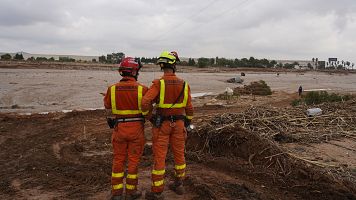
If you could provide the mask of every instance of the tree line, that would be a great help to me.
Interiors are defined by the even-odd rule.
[[[186,61],[182,61],[177,65],[190,66],[194,66],[202,68],[207,67],[224,67],[235,68],[240,67],[263,68],[278,68],[293,69],[301,65],[295,61],[291,63],[278,63],[274,60],[262,59],[258,59],[253,57],[247,58],[236,59],[218,58],[220,57],[210,58],[201,57],[197,59],[190,58]],[[312,69],[315,67],[317,69],[339,69],[354,68],[354,63],[347,61],[339,61],[331,62],[319,61],[318,58],[312,58],[311,63],[307,63],[307,68]],[[99,56],[98,60],[94,58],[90,61],[96,63],[96,62],[110,64],[116,64],[120,63],[123,58],[125,58],[125,54],[121,52]],[[43,61],[76,62],[83,62],[80,60],[76,60],[76,59],[64,56],[65,57],[59,57],[57,61],[54,57],[46,58],[48,57],[30,57],[26,59],[28,61]],[[19,60],[17,61],[25,60],[22,54],[23,53],[17,53],[12,57],[9,53],[1,55],[0,59],[9,61],[10,60]],[[140,60],[144,64],[155,64],[159,58],[155,57],[150,58],[148,57],[135,57],[135,60]]]
[[[53,62],[51,61],[68,62],[75,62],[77,61],[73,58],[67,57],[59,57],[57,61],[54,57],[46,58],[48,57],[36,57],[36,58],[32,56],[26,59],[28,61],[40,61],[38,62],[46,61]],[[0,60],[8,61],[12,60],[23,61],[25,60],[23,56],[24,55],[20,53],[16,53],[12,58],[11,54],[7,54],[9,53],[1,55]]]
[[[262,59],[257,59],[253,57],[247,58],[238,59],[238,58],[233,59],[221,58],[218,57],[214,58],[206,58],[202,57],[197,59],[197,61],[194,60],[196,59],[190,58],[189,57],[188,61],[184,61],[181,63],[182,65],[193,66],[202,67],[200,68],[214,66],[225,67],[229,67],[233,68],[240,67],[245,67],[266,68],[271,68],[276,66],[277,62],[274,60],[269,60],[264,58]]]

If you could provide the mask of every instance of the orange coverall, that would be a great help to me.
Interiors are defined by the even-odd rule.
[[[123,192],[124,166],[127,156],[128,164],[128,170],[126,178],[126,193],[131,194],[137,190],[138,180],[137,174],[138,172],[138,165],[143,152],[145,142],[144,131],[144,122],[140,121],[136,121],[132,122],[121,122],[116,125],[113,131],[112,136],[113,155],[112,176],[111,180],[112,188],[112,195],[121,195]],[[106,109],[111,109],[116,118],[136,118],[143,117],[140,105],[142,96],[147,92],[148,88],[144,85],[140,84],[132,77],[124,77],[117,83],[109,87],[104,98],[104,105]],[[112,96],[113,92],[115,93],[115,98],[113,100]],[[140,97],[139,92],[143,92]],[[118,110],[115,115],[115,110]],[[114,90],[111,89],[115,86]]]
[[[180,180],[185,179],[185,171],[186,165],[184,153],[186,136],[186,132],[183,120],[176,120],[174,123],[169,120],[164,120],[161,127],[153,127],[152,134],[154,164],[152,172],[152,186],[151,190],[156,193],[163,192],[164,188],[165,161],[168,148],[169,143],[174,156],[175,168],[175,177]],[[169,73],[165,72],[161,79],[156,79],[145,95],[142,100],[142,110],[148,112],[153,102],[156,102],[157,110],[156,112],[163,116],[185,115],[190,121],[193,117],[193,107],[191,101],[190,89],[188,84],[186,82],[186,89],[176,103],[176,101],[183,88],[184,81],[176,76],[174,73]],[[159,107],[162,103],[167,105]],[[174,108],[174,102],[175,104],[179,108]],[[164,87],[162,92],[161,90],[162,86]],[[185,100],[186,105],[183,104]],[[163,84],[161,80],[164,80]],[[182,104],[179,106],[176,104]]]

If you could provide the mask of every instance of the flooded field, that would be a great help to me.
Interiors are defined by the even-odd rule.
[[[64,110],[98,108],[102,107],[102,93],[106,92],[107,87],[119,80],[121,77],[116,71],[104,70],[67,70],[45,69],[0,69],[0,112],[29,112],[31,113]],[[312,72],[304,73],[297,73],[293,72],[276,74],[271,72],[247,72],[243,78],[245,84],[255,81],[263,80],[270,86],[273,91],[282,91],[290,93],[295,93],[301,84],[304,90],[323,89],[331,91],[356,93],[356,74],[332,74]],[[240,73],[222,73],[190,72],[188,73],[178,73],[178,75],[188,81],[191,87],[193,93],[207,92],[220,93],[224,91],[226,87],[242,87],[243,84],[226,83],[227,79],[240,75]],[[150,85],[152,80],[161,76],[162,72],[141,72],[139,79],[140,82],[148,86]]]

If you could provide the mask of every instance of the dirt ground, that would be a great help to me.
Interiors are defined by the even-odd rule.
[[[0,199],[109,199],[110,195],[111,155],[111,131],[106,124],[104,110],[75,111],[66,113],[56,112],[45,114],[20,115],[19,113],[30,112],[58,111],[64,109],[96,108],[101,102],[100,92],[107,86],[96,87],[103,83],[114,81],[116,76],[107,71],[30,69],[24,71],[20,69],[0,69],[1,87],[0,132]],[[195,112],[194,124],[198,127],[189,136],[187,142],[187,178],[184,184],[187,192],[181,197],[166,189],[165,193],[166,199],[242,199],[247,200],[272,199],[356,199],[356,133],[351,131],[355,135],[350,137],[337,137],[319,142],[307,142],[303,141],[281,142],[264,138],[239,126],[227,127],[221,124],[219,135],[210,134],[207,124],[217,123],[213,119],[229,113],[241,113],[253,107],[265,106],[277,109],[291,109],[290,102],[298,97],[293,88],[300,83],[289,83],[286,79],[277,86],[273,80],[278,78],[271,75],[269,79],[274,91],[272,95],[265,97],[244,95],[236,99],[218,100],[213,96],[194,98]],[[193,92],[218,92],[230,85],[224,82],[231,74],[225,73],[216,75],[204,72],[196,72],[215,80],[209,82],[193,79],[197,74],[180,74],[188,78],[192,88],[198,88]],[[150,187],[151,153],[147,148],[139,168],[139,189],[144,191]],[[324,82],[319,84],[323,87],[335,81],[341,81],[334,89],[342,88],[341,92],[352,92],[356,87],[350,75],[336,75],[336,79],[321,78]],[[207,142],[212,142],[216,139],[223,138],[225,133],[230,142],[230,137],[236,138],[237,143],[219,146],[210,145],[209,152],[205,151]],[[168,156],[166,181],[168,182],[173,176],[172,158]],[[91,85],[83,91],[79,90],[66,91],[72,84],[77,88],[84,85]],[[147,142],[150,142],[150,123],[146,122],[145,130]],[[351,102],[348,112],[356,115],[356,105]],[[254,74],[250,81],[264,77],[261,72]],[[86,92],[97,95],[84,102]],[[285,74],[291,78],[300,76],[294,72]],[[299,75],[308,78],[312,83],[314,75]],[[16,104],[21,108],[4,108]],[[74,97],[78,99],[69,104],[69,100]],[[26,96],[32,100],[21,100]],[[321,77],[330,75],[321,73]],[[3,100],[9,100],[6,105]]]

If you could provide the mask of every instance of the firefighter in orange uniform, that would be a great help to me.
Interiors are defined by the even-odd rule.
[[[123,180],[125,175],[124,170],[126,159],[128,164],[127,166],[126,185],[126,199],[136,199],[141,196],[141,192],[137,191],[138,179],[138,165],[143,152],[145,142],[144,131],[144,115],[148,113],[142,113],[141,104],[142,98],[149,88],[137,82],[138,73],[141,66],[141,64],[130,57],[128,57],[123,59],[119,66],[119,73],[123,78],[117,83],[109,87],[104,98],[104,104],[106,109],[110,109],[115,118],[108,118],[108,123],[110,128],[114,128],[112,135],[113,159],[111,185],[112,183],[112,200],[124,200],[125,196],[123,195],[124,187]]]
[[[142,99],[142,110],[148,112],[152,103],[156,103],[156,113],[150,121],[153,123],[152,135],[154,163],[152,173],[152,183],[151,192],[146,192],[146,199],[164,199],[163,192],[164,188],[165,160],[169,144],[174,156],[174,160],[175,164],[174,168],[175,172],[175,179],[174,183],[170,184],[169,188],[181,196],[184,192],[183,183],[185,176],[186,165],[184,152],[185,150],[186,131],[185,126],[189,125],[193,117],[193,107],[191,101],[190,88],[187,82],[179,78],[175,75],[176,67],[176,62],[179,61],[178,54],[175,52],[171,52],[163,51],[157,62],[165,74],[159,79],[154,80],[152,85]]]

